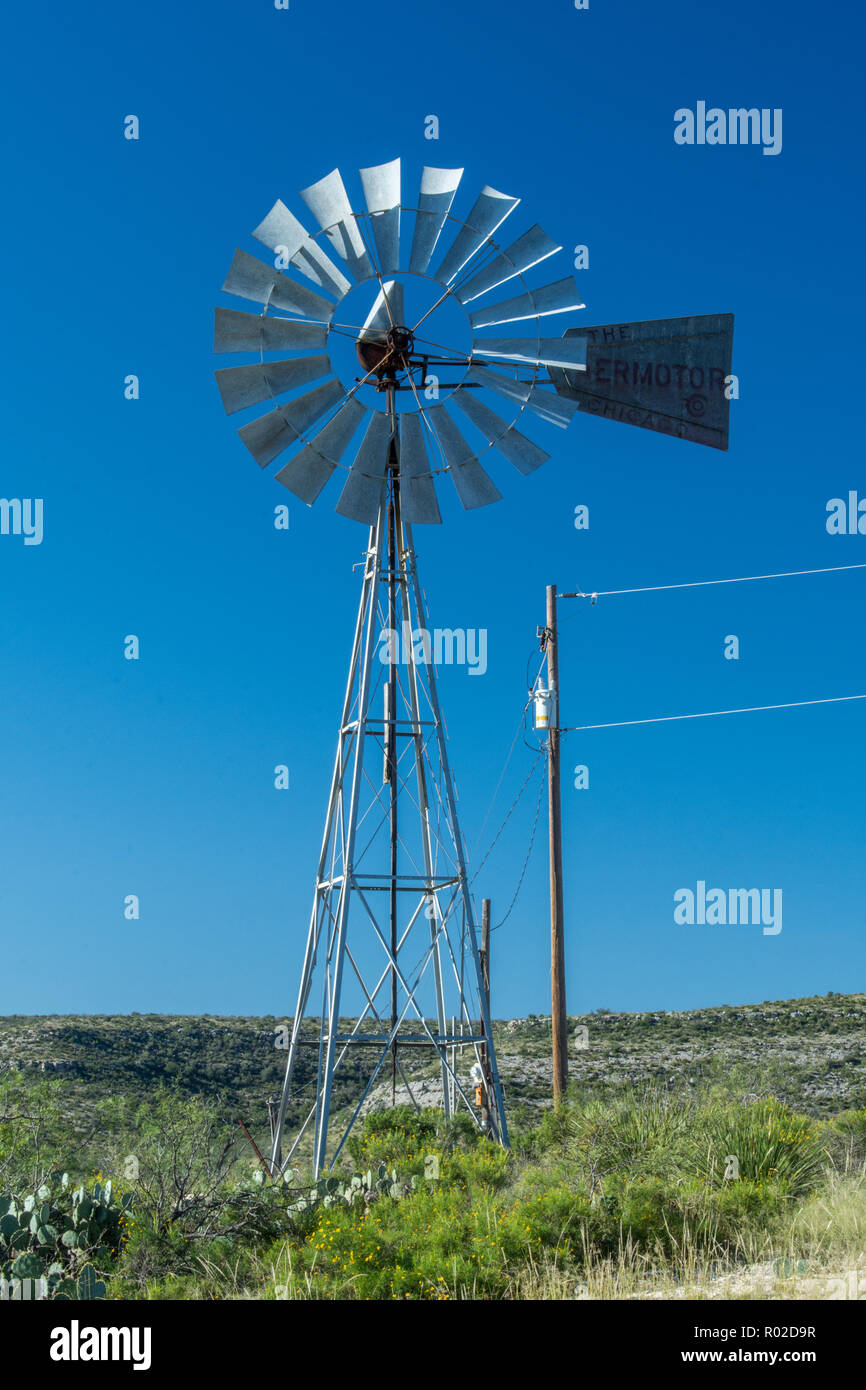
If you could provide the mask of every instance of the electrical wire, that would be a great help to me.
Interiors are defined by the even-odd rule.
[[[470,855],[471,859],[476,854],[511,760],[518,739],[525,724],[525,716],[531,702],[531,694],[522,710],[518,724],[501,772]],[[543,654],[539,670],[534,680],[530,682],[529,675],[529,669],[534,653],[533,651],[527,660],[526,671],[527,688],[531,692],[534,688],[546,659]],[[538,745],[529,745],[524,738],[524,745],[536,754],[540,750]]]
[[[523,725],[526,706],[524,706],[517,728],[489,805],[470,855],[471,859],[477,851],[485,829],[505,776]]]
[[[546,750],[541,748],[525,780],[517,794],[507,814],[486,853],[474,873],[469,885],[475,882],[480,872],[493,850],[523,794],[538,764]]]
[[[841,697],[836,697],[751,707],[687,714],[657,717],[653,718],[578,726],[572,726],[559,730],[563,733],[633,726],[664,722],[715,717],[726,715],[778,710],[860,700],[866,699],[866,693]]]
[[[539,793],[534,821],[529,844],[522,869],[514,894],[504,917],[490,931],[495,931],[502,927],[508,919],[517,901],[525,876],[535,841],[542,802],[545,783],[543,775],[539,787]]]
[[[787,572],[712,580],[624,589],[609,591],[597,591],[592,594],[580,592],[558,595],[558,597],[590,597],[594,598],[664,591],[697,587],[702,587],[781,578],[806,576],[866,568],[866,563],[855,564]]]

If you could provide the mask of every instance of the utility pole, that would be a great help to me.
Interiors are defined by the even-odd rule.
[[[481,945],[480,958],[483,987],[487,1005],[487,1015],[492,1018],[490,1011],[490,926],[491,900],[485,897],[482,901],[481,934]],[[487,1132],[490,1126],[490,1116],[488,1104],[488,1096],[491,1083],[488,1061],[488,1046],[486,1040],[480,1047],[481,1060],[484,1076],[484,1088],[481,1118],[483,1129]],[[482,1016],[480,1027],[481,1034],[485,1033],[484,1020]]]
[[[555,1106],[560,1104],[565,1096],[567,1081],[567,1032],[564,945],[564,919],[561,830],[561,749],[560,745],[556,586],[551,584],[546,591],[546,617],[545,646],[547,657],[547,684],[551,703],[548,739],[548,782],[551,926],[552,1049],[553,1055],[553,1094]]]

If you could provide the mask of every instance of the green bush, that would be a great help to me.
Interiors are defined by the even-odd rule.
[[[841,1163],[849,1162],[856,1166],[866,1164],[866,1106],[856,1109],[847,1111],[835,1117],[827,1124],[824,1135],[828,1149],[836,1160]]]

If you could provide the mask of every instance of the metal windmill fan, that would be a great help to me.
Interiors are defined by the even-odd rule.
[[[464,223],[450,213],[463,170],[424,169],[416,208],[401,204],[400,160],[360,172],[367,212],[354,213],[338,170],[300,193],[322,230],[313,237],[281,201],[252,233],[286,267],[316,286],[315,290],[239,249],[222,289],[265,306],[263,315],[217,309],[215,351],[257,353],[257,364],[225,368],[215,373],[227,414],[268,402],[272,409],[241,427],[239,435],[262,468],[293,447],[299,451],[275,473],[277,480],[310,506],[342,463],[362,425],[366,427],[335,504],[337,512],[367,524],[374,523],[386,474],[392,433],[378,415],[393,413],[395,392],[409,392],[414,408],[401,419],[401,479],[404,514],[409,522],[441,522],[432,474],[449,472],[464,508],[496,502],[501,495],[478,458],[493,446],[522,473],[532,472],[549,456],[514,427],[525,411],[564,427],[578,407],[549,389],[548,367],[582,369],[585,357],[584,339],[543,337],[541,319],[584,307],[573,276],[531,289],[524,274],[562,249],[535,225],[501,250],[493,239],[520,201],[484,186]],[[412,326],[404,322],[404,287],[411,276],[435,286],[435,303],[447,300],[462,307],[473,337],[470,350],[461,353],[434,342],[435,307]],[[325,350],[340,335],[355,335],[364,375],[351,382],[340,381]],[[340,306],[358,282],[369,286],[370,310],[358,324],[347,323]],[[405,214],[415,214],[407,265],[401,264],[401,223]],[[448,400],[437,399],[429,378],[443,369],[450,375]],[[487,304],[496,289],[517,280],[521,292]],[[514,337],[484,337],[484,330],[513,324]],[[467,419],[481,437],[480,446],[469,443],[460,428]],[[366,387],[384,394],[386,406],[377,410]],[[292,357],[264,360],[272,352],[292,352]]]
[[[264,307],[261,312],[216,309],[215,352],[256,354],[258,360],[215,372],[226,413],[270,406],[240,427],[239,436],[263,469],[292,451],[273,476],[310,506],[337,472],[341,475],[335,510],[370,527],[362,588],[308,936],[280,1106],[273,1123],[271,1169],[280,1172],[312,1124],[314,1172],[335,1161],[390,1057],[391,1090],[418,1105],[418,1076],[409,1077],[404,1061],[414,1047],[432,1051],[445,1115],[464,1107],[490,1136],[507,1145],[507,1128],[457,807],[411,530],[413,524],[442,521],[435,479],[449,473],[464,509],[484,506],[502,496],[479,459],[494,448],[523,475],[537,469],[549,456],[514,425],[524,415],[566,426],[579,405],[551,388],[550,371],[581,372],[585,347],[580,337],[546,337],[542,320],[584,307],[573,276],[531,288],[526,275],[561,250],[536,224],[502,246],[495,239],[520,202],[485,185],[463,221],[450,212],[464,171],[424,168],[416,204],[402,204],[400,160],[359,171],[367,210],[354,211],[338,170],[300,193],[321,230],[313,234],[279,201],[252,234],[275,258],[271,264],[238,249],[222,289]],[[337,1145],[328,1143],[336,1073],[358,1054],[370,1058],[369,1074],[340,1114]],[[340,1013],[345,970],[359,990],[359,1016],[350,1028]],[[298,1131],[285,1160],[281,1143],[290,1105]],[[317,1031],[305,1022],[311,999],[322,1000]],[[314,1103],[293,1113],[306,1084]],[[508,324],[514,336],[484,336]],[[467,1049],[475,1064],[469,1079],[464,1064]],[[364,958],[364,933],[375,954]]]

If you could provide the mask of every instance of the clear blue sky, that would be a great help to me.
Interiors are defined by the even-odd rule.
[[[357,169],[401,156],[410,190],[424,163],[467,168],[455,212],[464,216],[482,182],[522,197],[521,230],[536,220],[566,246],[588,244],[591,267],[579,275],[589,323],[732,310],[741,398],[733,404],[729,454],[579,415],[566,434],[532,430],[554,457],[530,479],[508,473],[505,500],[417,535],[433,624],[489,630],[488,673],[446,668],[441,684],[467,842],[474,846],[525,699],[525,673],[548,583],[600,590],[866,561],[866,537],[826,534],[826,500],[866,487],[862,448],[862,13],[859,8],[737,1],[721,7],[597,0],[580,13],[567,1],[364,5],[294,0],[286,13],[264,1],[71,7],[51,1],[6,17],[3,496],[45,498],[43,545],[1,535],[0,1012],[285,1013],[294,1006],[352,622],[363,530],[322,503],[310,512],[259,472],[223,414],[212,376],[212,312],[232,254],[279,196],[301,214],[297,191],[338,165],[358,198]],[[569,1010],[679,1008],[864,988],[864,702],[568,736],[567,765],[588,764],[591,787],[564,795]],[[573,725],[866,692],[865,571],[562,605],[563,722]],[[494,1013],[550,1012],[546,841],[540,833],[521,896],[495,940]],[[675,145],[674,111],[697,103],[783,109],[783,152]],[[784,930],[674,925],[673,892],[701,880],[711,886],[782,888]],[[530,789],[477,883],[499,920],[512,896],[535,813]],[[479,852],[512,802],[534,756],[519,742]],[[273,506],[290,501],[290,532],[272,529]],[[291,791],[273,789],[274,764],[289,764]],[[141,637],[141,661],[123,660],[125,634]],[[126,373],[141,376],[141,400],[123,400]],[[141,920],[124,920],[125,894],[141,896]],[[122,139],[126,114],[140,116],[140,141]],[[590,530],[573,529],[575,504],[590,506]],[[440,117],[439,143],[424,140],[424,116]],[[740,636],[740,660],[722,658],[729,633]]]

